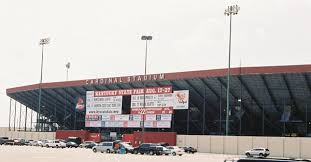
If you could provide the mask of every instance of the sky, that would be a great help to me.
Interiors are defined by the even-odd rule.
[[[311,64],[311,44],[311,0],[238,0],[233,1],[213,0],[61,0],[0,0],[0,54],[1,58],[0,71],[0,126],[7,127],[9,115],[9,98],[6,94],[7,88],[38,83],[40,78],[41,49],[39,43],[40,38],[50,37],[50,44],[45,46],[44,57],[43,82],[66,81],[66,63],[70,61],[69,80],[135,75],[144,74],[144,61],[145,43],[139,38],[143,35],[152,35],[153,39],[148,46],[148,54],[147,73],[159,73],[227,68],[228,62],[229,17],[224,15],[224,9],[230,4],[238,4],[241,9],[238,15],[233,16],[232,23],[232,66],[252,66]]]

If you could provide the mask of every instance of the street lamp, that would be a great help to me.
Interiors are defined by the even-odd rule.
[[[144,74],[144,78],[146,78],[147,70],[147,58],[148,54],[147,56],[148,52],[148,41],[152,40],[152,36],[147,36],[143,35],[140,39],[145,41],[145,60],[144,69],[145,67]],[[145,122],[144,115],[146,111],[142,111],[143,112],[142,115],[142,119],[143,117],[142,122],[143,120],[142,127],[142,144],[144,141],[144,136],[145,128],[144,126]],[[144,80],[143,84],[144,92],[143,109],[145,110],[145,106],[146,102],[145,100],[146,92],[145,93],[146,89],[146,84]]]
[[[68,103],[67,105],[68,99],[68,95],[66,90],[65,96],[66,100],[65,105],[65,113],[64,117],[65,115],[64,120],[64,127],[66,123],[66,122],[67,112],[66,114],[67,110],[66,112],[67,108]],[[70,66],[70,62],[69,62],[65,65],[66,67],[66,81],[68,81],[68,74]],[[74,122],[74,126],[75,128],[75,124]]]
[[[41,111],[41,103],[42,87],[42,83],[43,67],[43,63],[44,49],[44,45],[49,44],[50,40],[50,38],[42,38],[44,39],[40,39],[39,46],[40,44],[42,49],[41,56],[41,73],[40,77],[39,90],[38,105],[37,123],[37,126],[39,123],[39,127],[40,128],[36,127],[36,131],[38,131],[41,127],[42,123],[40,123],[41,113],[40,115]]]
[[[68,81],[68,72],[70,67],[70,63],[69,61],[66,65],[66,70],[67,68],[66,75],[66,81]]]
[[[227,81],[227,102],[226,119],[226,136],[228,135],[229,129],[229,102],[230,104],[229,99],[230,83],[230,71],[231,55],[231,37],[232,21],[232,15],[236,15],[240,9],[241,8],[237,5],[230,5],[232,6],[228,6],[224,13],[225,15],[230,17],[230,22],[229,39],[229,57],[228,64]]]

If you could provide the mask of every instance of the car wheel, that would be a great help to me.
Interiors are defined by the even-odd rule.
[[[106,152],[109,153],[111,152],[110,149],[107,149]]]
[[[49,145],[46,145],[47,148],[49,148]]]
[[[179,156],[182,156],[182,154],[179,154]]]
[[[260,152],[259,157],[263,157],[265,156],[261,153]]]
[[[94,147],[93,152],[96,153],[97,151],[96,147],[95,149]]]
[[[149,152],[150,155],[154,155],[154,152],[152,151]]]
[[[138,152],[139,151],[135,150],[134,149],[133,154],[138,154]]]
[[[246,153],[247,158],[248,157],[252,157],[250,155],[250,153]]]
[[[58,144],[57,146],[56,144],[56,148],[59,148]]]
[[[171,154],[174,156],[176,156],[176,153],[174,152]]]

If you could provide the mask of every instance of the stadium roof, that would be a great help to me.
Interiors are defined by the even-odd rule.
[[[44,107],[42,112],[45,116],[53,118],[54,114],[54,109],[56,106],[58,118],[64,118],[64,112],[71,114],[74,110],[77,96],[85,96],[86,91],[120,89],[139,88],[143,87],[143,81],[146,81],[147,87],[172,86],[174,90],[181,90],[186,89],[190,90],[190,107],[196,107],[199,112],[203,112],[203,108],[206,109],[207,115],[209,119],[215,118],[221,111],[219,107],[225,108],[226,98],[227,74],[227,69],[217,69],[213,70],[192,71],[172,73],[154,74],[147,75],[147,78],[143,75],[120,77],[91,79],[61,82],[42,83],[42,104]],[[248,115],[260,116],[263,112],[265,115],[265,120],[269,123],[279,120],[283,112],[284,106],[289,105],[294,109],[297,119],[304,120],[303,112],[305,112],[307,105],[311,105],[311,65],[293,65],[289,66],[244,67],[240,68],[231,68],[230,93],[230,106],[236,106],[240,104]],[[10,88],[6,90],[8,96],[37,112],[38,106],[38,95],[40,84],[34,84],[18,87]]]

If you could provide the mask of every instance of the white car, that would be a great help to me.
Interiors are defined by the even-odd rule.
[[[105,153],[103,152],[109,153],[113,153],[115,151],[114,148],[114,142],[102,142],[100,143],[92,148],[92,149],[94,153],[98,152]]]
[[[49,140],[46,144],[45,142],[45,146],[48,148],[51,147],[55,148],[53,147],[60,148],[65,148],[66,147],[66,143],[63,142],[58,140]]]
[[[251,157],[255,156],[262,157],[266,157],[270,155],[270,153],[269,149],[263,148],[253,148],[253,149],[246,151],[245,154],[247,157]]]
[[[182,156],[184,152],[185,151],[177,146],[168,146],[165,148],[169,149],[172,155],[175,156],[177,155]]]

